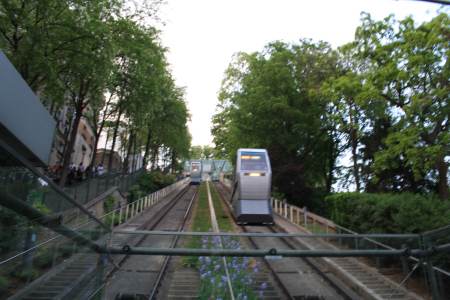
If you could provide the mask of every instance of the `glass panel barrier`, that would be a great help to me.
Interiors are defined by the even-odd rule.
[[[79,189],[67,189],[68,195],[57,190],[48,182],[47,178],[39,176],[4,148],[0,146],[0,299],[19,299],[50,297],[72,298],[77,297],[83,298],[97,289],[107,260],[103,259],[104,255],[95,252],[93,245],[106,245],[109,228],[74,202],[70,202],[67,198],[77,198]]]

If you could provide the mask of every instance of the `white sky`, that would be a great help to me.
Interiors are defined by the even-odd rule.
[[[190,131],[193,138],[192,145],[204,145],[213,143],[210,132],[211,120],[217,101],[217,96],[223,76],[233,54],[240,51],[251,52],[260,50],[268,43],[275,40],[281,40],[287,42],[295,42],[302,38],[328,41],[334,48],[352,40],[362,11],[368,12],[376,19],[381,19],[392,13],[399,19],[411,14],[418,23],[429,20],[435,15],[439,5],[424,2],[404,0],[342,0],[338,1],[290,0],[167,0],[160,13],[162,20],[166,25],[161,28],[162,32],[161,38],[164,46],[169,48],[168,59],[177,84],[186,88],[186,100],[191,114]]]

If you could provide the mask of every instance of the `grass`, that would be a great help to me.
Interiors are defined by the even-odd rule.
[[[230,217],[226,212],[226,208],[225,206],[226,204],[221,200],[217,190],[213,184],[211,184],[210,187],[211,194],[212,200],[214,207],[217,220],[220,231],[228,232],[232,232],[234,231],[232,219]]]
[[[199,290],[199,300],[214,299],[230,299],[229,292],[227,288],[227,281],[221,257],[190,257],[183,257],[182,262],[184,266],[196,268],[200,274],[201,282]],[[252,287],[253,282],[252,275],[258,273],[260,269],[259,263],[257,263],[255,259],[246,257],[229,257],[227,260],[234,293],[237,300],[242,300],[244,299],[253,300],[258,298]],[[199,188],[198,201],[193,214],[193,218],[191,230],[197,232],[206,232],[211,230],[211,224],[209,204],[206,184],[204,182]],[[188,248],[217,248],[223,246],[230,249],[240,249],[240,243],[238,239],[225,237],[221,238],[215,237],[192,237],[188,239],[186,244]],[[217,190],[214,185],[210,184],[210,190],[219,228],[223,232],[233,232],[234,230],[232,218],[226,213],[225,204],[221,200]],[[262,283],[259,289],[260,298],[267,284]]]
[[[197,205],[195,210],[193,214],[193,219],[191,227],[191,231],[198,232],[206,232],[210,230],[212,226],[211,225],[207,193],[206,184],[202,183],[199,188],[198,194]],[[182,258],[183,265],[191,267],[197,267],[198,263],[198,257],[187,256]],[[201,237],[190,237],[187,242],[187,248],[195,248],[197,249],[201,247]]]

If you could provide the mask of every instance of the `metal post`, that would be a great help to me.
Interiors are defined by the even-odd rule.
[[[290,210],[289,219],[290,217],[290,222],[293,223],[294,223],[293,214],[293,206],[289,206]]]
[[[426,272],[429,282],[431,290],[432,298],[434,300],[441,300],[442,298],[440,297],[439,288],[438,286],[436,274],[433,267],[431,260],[429,256],[426,256],[424,260],[426,267]],[[426,248],[430,248],[433,246],[429,238],[424,236],[423,237],[423,244]]]
[[[402,268],[403,273],[405,276],[409,274],[409,266],[407,261],[407,257],[403,256],[400,257]],[[407,248],[407,246],[406,244],[402,244],[402,248],[405,249]]]
[[[91,179],[88,179],[86,191],[86,199],[85,203],[89,202],[90,199],[89,195],[90,197],[90,189]]]
[[[113,209],[112,213],[111,222],[111,230],[113,230],[114,226],[114,222],[115,212]]]
[[[119,210],[119,226],[121,224],[122,218],[122,207],[120,207]]]
[[[128,219],[129,211],[129,208],[130,204],[127,204],[126,208],[125,219],[125,223]]]
[[[307,223],[307,209],[306,205],[303,209],[304,215],[304,225],[306,229]]]

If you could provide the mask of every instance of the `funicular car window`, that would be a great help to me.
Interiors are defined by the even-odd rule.
[[[267,164],[266,162],[265,153],[251,152],[242,152],[241,155],[241,170],[267,170]]]

